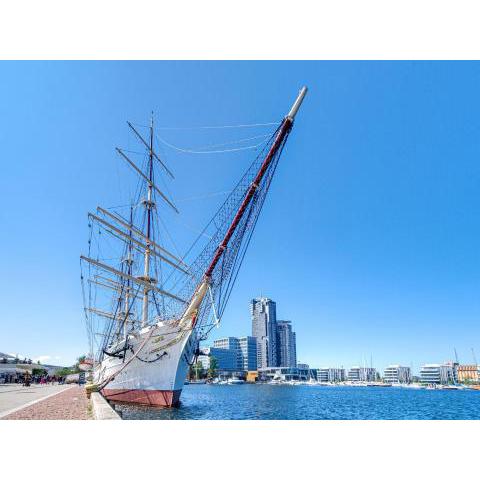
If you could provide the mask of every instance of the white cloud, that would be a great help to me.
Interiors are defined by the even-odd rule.
[[[50,355],[42,355],[32,360],[35,362],[38,362],[43,363],[48,360],[52,358]]]
[[[56,355],[57,356],[45,355],[41,355],[37,357],[32,359],[32,362],[36,363],[38,362],[43,363],[54,360],[59,360],[63,357]],[[8,353],[8,355],[10,355],[14,357],[18,357],[21,361],[25,358],[30,358],[28,357],[18,353]]]
[[[29,358],[25,356],[18,353],[8,353],[8,355],[10,355],[14,357],[18,357],[18,358],[23,360],[25,358]]]

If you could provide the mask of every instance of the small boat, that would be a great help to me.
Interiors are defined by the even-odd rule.
[[[231,385],[234,385],[241,384],[245,383],[245,381],[237,377],[233,377],[229,379],[228,379],[227,383]]]

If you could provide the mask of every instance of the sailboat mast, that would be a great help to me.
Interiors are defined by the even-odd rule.
[[[153,178],[153,111],[152,113],[150,127],[149,163],[149,182],[147,182],[147,200],[145,201],[145,205],[147,213],[146,246],[144,254],[144,279],[146,282],[150,282],[150,242],[152,223],[152,212],[153,204],[152,200]],[[148,322],[149,287],[145,285],[143,293],[142,318],[142,327],[146,326]]]

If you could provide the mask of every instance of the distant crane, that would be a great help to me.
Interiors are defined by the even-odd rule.
[[[459,363],[457,352],[455,346],[454,348],[455,357],[455,361],[458,365]]]
[[[474,362],[475,365],[478,365],[474,350],[473,346],[471,349]]]

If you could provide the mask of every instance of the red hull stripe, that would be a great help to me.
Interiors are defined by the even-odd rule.
[[[179,404],[181,390],[139,390],[117,389],[103,389],[102,393],[108,400],[120,402],[144,405],[149,406],[174,407]]]

